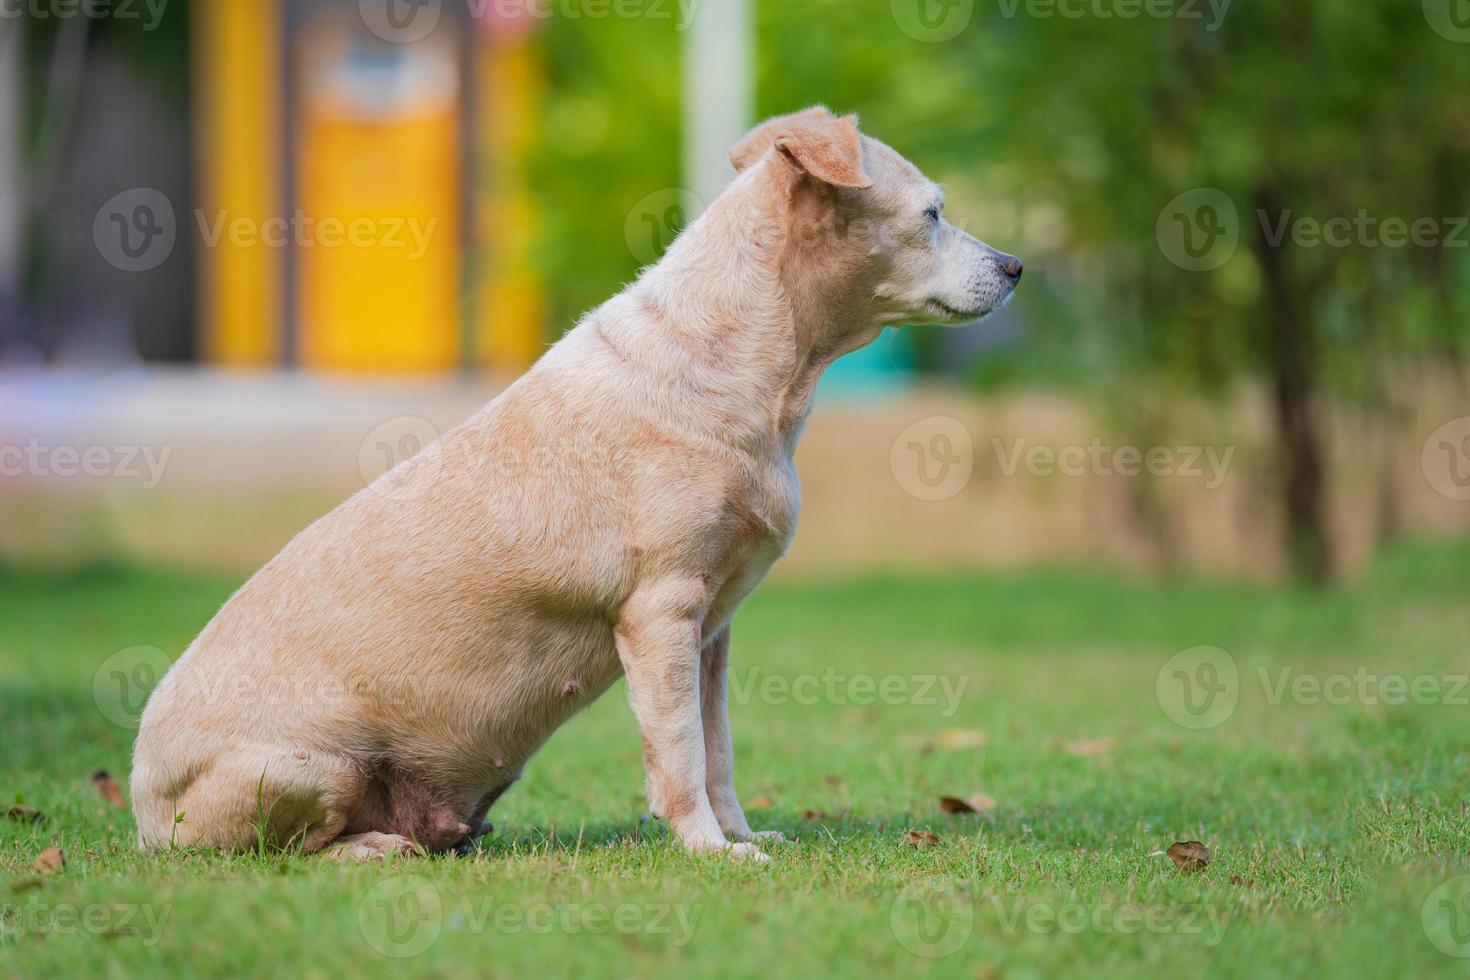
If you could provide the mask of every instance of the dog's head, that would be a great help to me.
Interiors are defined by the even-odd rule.
[[[773,185],[782,199],[777,211],[789,224],[786,241],[809,265],[823,270],[827,280],[862,297],[876,317],[888,322],[959,324],[976,320],[1007,302],[1022,274],[1022,262],[985,244],[945,220],[943,191],[889,146],[859,133],[854,116],[836,117],[821,106],[769,120],[758,126],[731,150],[731,161],[739,172],[760,165],[773,169]]]

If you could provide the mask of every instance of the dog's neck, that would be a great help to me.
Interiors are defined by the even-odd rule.
[[[685,398],[696,398],[715,410],[706,417],[719,420],[722,436],[755,451],[774,442],[789,456],[811,410],[822,371],[840,356],[873,341],[883,326],[867,308],[847,269],[836,268],[820,248],[806,247],[792,235],[793,208],[799,206],[789,182],[796,179],[771,159],[745,172],[679,237],[659,263],[647,271],[625,296],[657,326],[650,332],[634,329],[645,317],[613,318],[603,328],[615,346],[626,344],[655,359],[662,380]]]

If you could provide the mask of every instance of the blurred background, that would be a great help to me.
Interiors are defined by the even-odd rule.
[[[860,114],[863,126],[947,186],[951,221],[1028,263],[1016,300],[1003,314],[962,329],[898,328],[831,371],[798,458],[807,496],[801,532],[782,574],[1060,563],[1323,584],[1356,575],[1388,541],[1470,531],[1470,190],[1470,6],[1462,0],[1298,0],[447,0],[0,0],[0,563],[75,567],[106,561],[248,571],[315,516],[488,401],[584,313],[636,277],[731,176],[724,152],[756,119],[817,103]]]

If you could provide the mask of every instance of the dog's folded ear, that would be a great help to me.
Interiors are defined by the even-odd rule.
[[[873,183],[864,170],[859,136],[855,116],[834,117],[824,106],[816,106],[799,112],[771,119],[758,126],[732,148],[729,158],[737,171],[743,171],[762,158],[773,148],[794,166],[821,181],[835,186],[861,189],[871,187]]]
[[[780,132],[811,123],[820,123],[833,119],[832,115],[825,106],[818,105],[790,114],[772,118],[757,125],[730,150],[729,158],[737,172],[742,172],[759,160],[774,146]]]

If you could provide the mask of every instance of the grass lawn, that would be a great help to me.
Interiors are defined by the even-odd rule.
[[[684,856],[660,824],[643,821],[641,745],[620,687],[561,731],[490,815],[498,830],[475,855],[348,866],[282,854],[140,856],[129,813],[109,806],[90,779],[105,767],[127,784],[132,686],[150,683],[146,645],[177,655],[237,582],[146,571],[103,570],[66,578],[0,572],[0,804],[23,802],[49,815],[35,824],[0,818],[0,976],[399,976],[673,975],[1196,976],[1467,976],[1470,958],[1470,564],[1470,542],[1400,545],[1362,581],[1326,596],[1229,583],[1134,584],[1113,575],[1059,572],[770,585],[735,620],[734,717],[739,786],[754,825],[799,837],[762,866]],[[1209,866],[1186,876],[1160,851],[1188,839],[1208,846]],[[990,816],[943,813],[938,798],[982,793],[994,801]],[[30,870],[38,853],[57,844],[67,867],[49,876]],[[931,830],[938,842],[912,847],[909,830]]]

